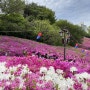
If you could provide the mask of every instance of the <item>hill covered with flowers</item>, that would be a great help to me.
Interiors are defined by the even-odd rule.
[[[85,48],[90,50],[90,38],[88,38],[84,37],[83,42],[81,46],[83,47],[81,48]]]
[[[66,60],[63,60],[63,47],[50,46],[50,45],[45,44],[29,40],[25,39],[18,38],[14,37],[4,36],[0,36],[0,90],[90,90],[90,51],[82,48],[67,47],[66,50]],[[84,43],[83,41],[83,45],[87,45],[85,44],[89,43],[89,38],[87,43]]]

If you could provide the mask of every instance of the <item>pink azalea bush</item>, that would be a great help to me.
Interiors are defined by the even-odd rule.
[[[81,52],[82,48],[74,49],[76,48],[67,48],[66,55],[66,59],[64,62],[63,57],[63,48],[61,47],[57,47],[44,44],[36,42],[29,40],[12,37],[11,38],[7,36],[1,36],[0,39],[1,44],[0,45],[0,90],[90,90],[90,56],[85,53],[86,52]],[[58,56],[58,59],[55,60],[51,59],[42,58],[32,54],[32,51],[35,51],[35,53],[39,52],[44,55],[46,52],[48,55],[52,55],[53,54]],[[25,56],[23,55],[23,51],[25,50],[30,53],[29,55]],[[71,59],[72,61],[71,61],[67,61]],[[75,61],[73,62],[73,59]],[[88,51],[89,53],[89,50]]]
[[[88,49],[90,49],[90,39],[85,37],[83,38],[83,42],[81,46],[82,47]]]
[[[1,82],[0,88],[6,90],[38,90],[70,90],[88,90],[90,87],[90,74],[85,71],[81,72],[78,68],[74,66],[75,65],[68,62],[62,62],[59,60],[54,61],[50,60],[37,58],[36,56],[20,57],[11,57],[1,56],[0,61],[0,84]]]

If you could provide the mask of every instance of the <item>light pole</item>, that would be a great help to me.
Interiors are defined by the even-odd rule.
[[[62,42],[64,46],[64,60],[66,60],[66,44],[69,42],[70,38],[70,33],[67,29],[63,29],[59,32],[60,34],[61,37],[62,35]]]

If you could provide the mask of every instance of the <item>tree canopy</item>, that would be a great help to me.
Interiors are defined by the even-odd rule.
[[[24,16],[28,18],[30,22],[31,21],[36,19],[43,20],[49,20],[51,24],[55,22],[55,13],[51,10],[43,6],[39,6],[35,3],[33,3],[26,5],[26,6],[24,10]]]
[[[76,42],[80,43],[82,42],[82,38],[86,35],[87,35],[86,33],[80,26],[76,25],[75,25],[71,23],[66,20],[56,20],[55,18],[55,14],[51,9],[47,8],[44,6],[40,6],[34,3],[28,4],[26,6],[24,0],[1,0],[0,7],[3,12],[5,13],[1,15],[0,16],[0,30],[5,32],[6,33],[7,33],[7,35],[11,35],[19,37],[26,38],[34,40],[36,40],[37,34],[40,32],[42,32],[42,38],[40,38],[40,40],[41,42],[53,45],[62,45],[62,37],[60,37],[59,32],[60,30],[64,29],[68,29],[68,30],[71,34],[70,41],[69,45],[75,45]],[[19,33],[10,33],[6,31],[11,31],[13,32],[14,31]],[[24,9],[24,13],[22,12]],[[90,36],[89,33],[88,36]],[[2,34],[1,31],[0,33]]]
[[[75,45],[75,43],[81,43],[82,41],[83,36],[84,37],[86,33],[80,26],[76,25],[74,25],[66,20],[60,20],[56,21],[55,25],[59,27],[60,27],[61,31],[63,29],[68,29],[69,33],[70,31],[71,36],[70,40],[71,38],[70,43],[71,45]]]
[[[23,0],[1,0],[0,3],[0,7],[2,11],[3,12],[7,14],[14,13],[23,13],[23,10],[25,6],[25,1]]]

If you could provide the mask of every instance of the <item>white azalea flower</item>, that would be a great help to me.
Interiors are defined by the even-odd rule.
[[[13,66],[14,67],[9,67],[9,71],[16,71],[17,69],[17,67]]]
[[[50,66],[48,72],[47,70],[47,74],[53,76],[51,75],[55,74],[55,70],[54,67]]]
[[[90,74],[86,73],[88,72],[84,72],[80,74],[77,74],[75,75],[78,80],[78,81],[83,82],[84,82],[84,79],[90,79]]]
[[[82,86],[83,90],[88,90],[88,86],[87,83],[82,82]]]
[[[47,73],[47,75],[52,76],[54,73],[52,71],[48,70]]]
[[[90,74],[86,73],[88,72],[84,72],[80,74],[77,74],[75,75],[78,81],[82,84],[83,90],[87,90],[88,86],[86,81],[85,83],[85,79],[90,79]]]
[[[27,64],[22,66],[25,70],[26,69],[28,68]]]
[[[78,71],[76,67],[71,67],[70,70],[71,72]]]
[[[5,75],[1,74],[0,75],[0,80],[3,80],[5,78],[3,76]]]
[[[4,79],[9,80],[9,79],[11,76],[11,74],[9,73],[7,74],[5,74],[3,75]]]
[[[47,72],[47,68],[45,67],[41,67],[40,70],[40,74],[44,74],[42,73],[46,74]]]
[[[6,74],[2,73],[0,75],[0,80],[9,80],[9,79],[11,75],[10,74]]]
[[[5,67],[6,62],[0,62],[0,73],[5,72],[7,70],[6,65]]]
[[[67,78],[66,80],[68,81],[66,82],[68,87],[68,88],[72,88],[73,90],[73,86],[74,82],[72,78]]]
[[[20,81],[19,89],[20,88],[22,88],[24,84],[24,79],[21,78],[23,77],[18,77]]]
[[[52,73],[54,74],[50,75],[53,81],[54,82],[58,80],[59,78],[58,74],[56,73]]]
[[[61,74],[60,73],[63,73],[63,70],[57,69],[57,71],[56,72],[58,72],[58,73],[55,73],[55,69],[52,66],[49,68],[49,70],[47,70],[45,67],[44,68],[41,68],[41,71],[40,72],[43,72],[44,71],[45,72],[45,69],[47,73],[45,73],[45,76],[39,77],[40,80],[45,80],[47,83],[48,81],[52,81],[55,87],[56,85],[58,85],[58,90],[66,90],[68,89],[71,88],[72,90],[74,90],[73,86],[74,82],[73,79],[69,78],[65,79],[62,74]],[[41,85],[41,84],[37,84],[39,87],[40,85],[43,86],[43,84]],[[58,73],[59,73],[59,74]]]
[[[28,69],[22,69],[21,74],[26,74],[30,71]]]
[[[55,72],[55,70],[53,66],[50,66],[49,69],[50,71]]]
[[[62,80],[61,79],[59,83],[58,81],[58,88],[61,88],[58,90],[67,90],[68,88],[67,84],[65,79]]]
[[[52,82],[52,77],[48,76],[50,75],[45,75],[45,80],[47,81],[51,80]]]
[[[13,75],[11,75],[11,80],[15,80],[15,76]]]
[[[63,74],[63,70],[57,69],[56,72],[58,74]]]
[[[60,82],[64,79],[60,80],[59,77],[56,78],[53,78],[54,85],[55,84],[62,84]]]
[[[64,80],[62,79],[64,78],[62,74],[60,74],[59,77],[60,80]]]
[[[5,66],[6,62],[0,62],[0,66]]]
[[[83,78],[90,79],[90,74],[89,74],[86,72],[82,73],[81,74],[81,75]]]

